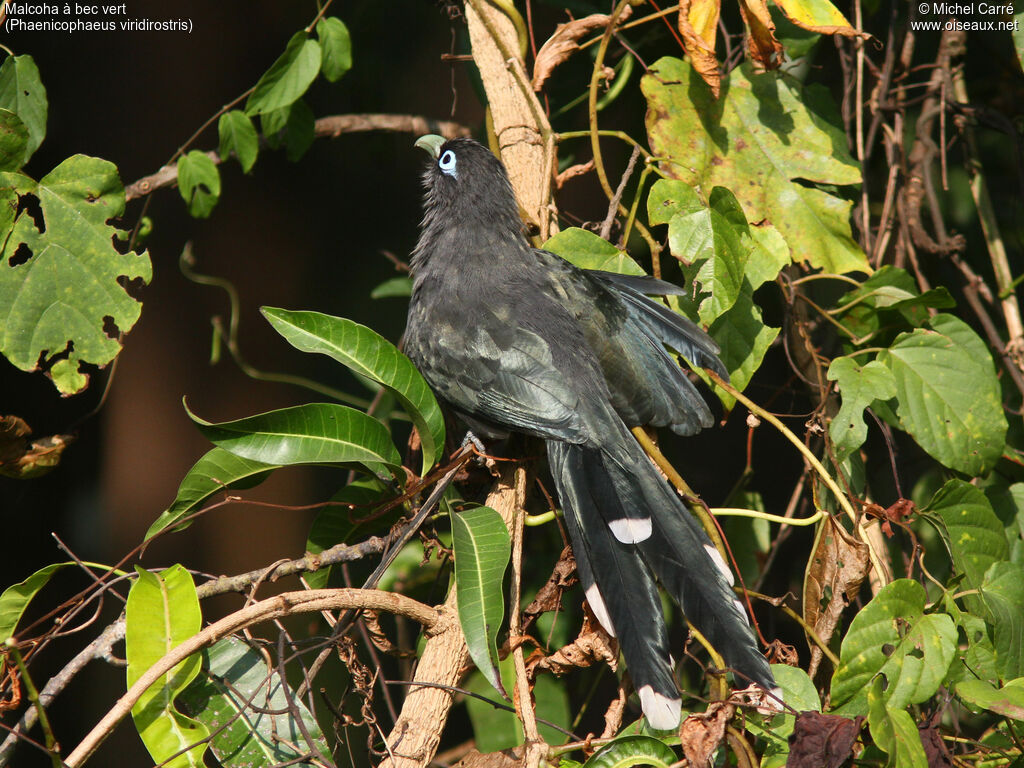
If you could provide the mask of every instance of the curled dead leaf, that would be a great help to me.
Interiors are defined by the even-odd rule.
[[[711,89],[713,95],[717,98],[720,92],[721,73],[715,51],[715,42],[720,11],[720,0],[680,0],[677,26],[682,37],[684,46],[694,68]]]
[[[543,44],[536,57],[533,70],[532,86],[535,91],[540,91],[544,83],[551,75],[555,68],[565,61],[576,51],[580,49],[578,42],[583,36],[594,30],[608,26],[611,16],[603,14],[592,14],[582,18],[559,24],[550,38]],[[619,16],[619,21],[625,20],[631,13],[631,7],[627,6]]]
[[[691,766],[710,766],[712,755],[724,738],[726,727],[735,713],[735,706],[725,702],[712,702],[705,713],[693,714],[685,718],[680,728],[680,744],[687,759]]]
[[[0,474],[19,479],[32,479],[45,474],[57,466],[65,449],[74,439],[72,435],[53,435],[40,438],[30,442],[31,427],[18,416],[1,416],[0,421]]]
[[[747,36],[748,56],[753,63],[756,71],[764,71],[778,68],[784,60],[783,45],[774,37],[775,25],[770,15],[766,0],[740,0],[740,10],[748,32]]]

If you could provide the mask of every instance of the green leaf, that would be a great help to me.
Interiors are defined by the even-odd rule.
[[[730,383],[741,391],[745,388],[760,365],[768,349],[781,329],[765,325],[760,308],[756,305],[747,291],[740,293],[734,305],[711,325],[708,331],[722,350],[720,357],[730,375]],[[716,387],[715,391],[727,411],[736,403],[731,396]]]
[[[240,110],[232,110],[223,114],[218,121],[219,147],[220,159],[226,161],[233,152],[244,173],[249,173],[257,159],[259,146],[258,135],[250,117]]]
[[[615,739],[590,757],[584,764],[584,768],[630,768],[634,766],[654,766],[654,768],[667,768],[679,762],[673,750],[661,741],[650,736],[634,735]]]
[[[886,706],[892,709],[904,709],[909,705],[923,702],[937,692],[956,651],[957,633],[952,619],[946,614],[925,614],[926,593],[917,581],[899,579],[885,586],[854,618],[841,644],[840,663],[832,680],[831,693],[835,714],[853,716],[867,713],[867,687],[870,680],[880,673],[885,675],[889,685],[884,694]]]
[[[0,107],[14,112],[20,119],[28,131],[28,137],[24,152],[17,167],[24,165],[40,145],[45,137],[48,111],[47,94],[40,77],[38,69],[30,55],[9,56],[0,67]]]
[[[302,99],[294,102],[289,108],[284,139],[287,148],[286,155],[289,161],[297,162],[306,152],[312,144],[315,138],[315,118],[310,108]]]
[[[403,276],[389,279],[379,284],[371,291],[370,296],[373,299],[396,297],[410,297],[412,292],[412,278]]]
[[[890,347],[879,354],[878,359],[891,370],[896,380],[898,403],[896,412],[902,427],[931,455],[947,467],[972,475],[986,474],[1001,456],[1008,426],[1002,406],[1000,385],[990,356],[976,335],[965,323],[949,315],[939,314],[930,321],[933,330],[920,329],[900,335]]]
[[[653,154],[668,159],[661,165],[665,173],[703,191],[720,185],[732,189],[750,221],[767,221],[777,228],[791,248],[793,257],[832,273],[871,272],[865,255],[853,239],[849,223],[851,203],[820,188],[827,186],[860,184],[860,170],[847,151],[843,130],[808,107],[820,101],[818,90],[800,87],[794,80],[775,72],[753,75],[749,63],[737,68],[722,80],[721,96],[718,100],[686,61],[666,56],[655,63],[640,85],[648,101],[647,128]]]
[[[326,17],[317,22],[316,31],[321,50],[321,70],[325,78],[331,82],[337,82],[352,66],[351,43],[349,32],[344,23],[336,17]]]
[[[424,474],[439,458],[444,448],[445,436],[444,418],[436,399],[418,370],[395,346],[371,329],[349,320],[309,311],[291,311],[263,306],[261,311],[274,328],[291,344],[302,351],[323,354],[345,365],[358,374],[384,385],[396,393],[418,430],[422,444]]]
[[[921,516],[935,527],[948,550],[956,573],[964,575],[966,588],[979,590],[990,566],[995,562],[1005,559],[1008,553],[1008,545],[1002,523],[995,514],[989,501],[982,490],[957,478],[947,482],[921,510]]]
[[[322,757],[330,755],[330,749],[316,720],[305,705],[287,685],[275,669],[269,667],[262,654],[237,638],[228,637],[203,652],[203,672],[182,694],[181,701],[192,715],[212,731],[210,746],[219,763],[226,768],[247,768],[251,766],[292,765],[308,768],[324,764],[319,760],[300,760],[301,756],[315,749]],[[302,726],[294,718],[294,711],[300,714]]]
[[[749,231],[756,244],[748,259],[745,274],[746,279],[752,289],[756,289],[764,283],[775,279],[783,267],[791,263],[790,249],[780,232],[770,223],[749,224]]]
[[[955,303],[945,286],[919,294],[915,279],[905,270],[886,265],[881,267],[858,287],[840,297],[837,304],[842,313],[837,318],[848,331],[863,340],[877,332],[884,326],[899,320],[901,328],[905,328],[904,322],[913,327],[920,327],[929,320],[929,309],[954,307]]]
[[[696,210],[676,213],[669,223],[669,243],[672,254],[686,264],[697,266],[695,277],[703,292],[709,295],[699,303],[699,318],[705,324],[710,324],[733,306],[744,287],[744,272],[749,254],[754,247],[743,213],[731,192],[717,186],[712,192],[710,205]]]
[[[269,112],[260,115],[260,119],[261,131],[268,146],[272,149],[278,149],[281,145],[287,126],[288,120],[291,110],[290,104],[289,106]]]
[[[466,708],[472,725],[476,749],[482,753],[490,753],[517,747],[523,743],[524,735],[521,723],[515,712],[493,706],[490,702],[496,700],[494,688],[479,671],[474,671],[466,681],[465,686],[467,690],[488,700],[472,697],[466,697]],[[566,686],[550,675],[538,675],[534,682],[533,693],[537,718],[558,724],[568,729],[572,719]],[[506,690],[514,689],[515,682],[514,659],[509,655],[499,663],[502,683]],[[541,737],[549,744],[556,745],[566,742],[565,734],[539,721],[538,727]]]
[[[623,274],[640,276],[646,273],[625,251],[621,251],[612,244],[595,234],[577,227],[570,227],[556,234],[544,244],[543,248],[563,258],[581,269],[603,270]]]
[[[1024,722],[1024,678],[1017,678],[1008,682],[1000,689],[982,680],[970,679],[959,682],[955,689],[957,696],[970,706],[991,711],[999,715]]]
[[[873,679],[867,694],[869,729],[876,745],[890,756],[886,766],[895,766],[899,768],[928,768],[929,764],[924,749],[917,726],[908,712],[887,704],[887,699],[883,691],[883,678],[879,676]]]
[[[177,164],[179,192],[188,206],[190,215],[196,218],[208,218],[219,199],[221,188],[219,171],[215,163],[206,153],[199,150],[193,150],[180,157]]]
[[[238,456],[271,465],[361,463],[376,473],[380,465],[401,466],[400,457],[384,425],[361,411],[335,404],[314,403],[267,412],[233,421],[218,423],[204,421],[186,409],[203,434],[216,445]]]
[[[362,521],[358,518],[370,518],[373,508],[392,496],[376,478],[357,478],[331,497],[331,503],[324,506],[315,519],[310,529],[305,550],[312,554],[318,554],[340,543],[354,541],[361,528],[366,525],[372,525],[377,531],[389,525],[400,515],[405,512],[405,506],[398,504],[385,516]],[[306,573],[305,579],[311,588],[322,588],[327,586],[333,566]]]
[[[504,614],[503,576],[510,557],[510,537],[500,514],[488,507],[478,507],[452,515],[453,548],[455,560],[455,579],[459,619],[471,658],[490,683],[508,699],[500,680],[496,639]]]
[[[1007,562],[995,562],[989,569],[981,589],[982,596],[993,617],[992,621],[997,669],[1002,680],[1024,676],[1024,565]]]
[[[854,357],[845,356],[835,358],[828,367],[827,378],[837,382],[841,398],[841,407],[831,422],[829,429],[830,437],[835,447],[837,461],[843,460],[863,444],[867,436],[867,427],[862,412],[876,400],[887,400],[896,396],[895,381],[889,369],[877,361],[870,361],[862,366],[858,365]]]
[[[249,115],[263,114],[289,106],[304,94],[318,74],[321,63],[321,54],[320,45],[303,31],[298,31],[289,41],[284,52],[258,81],[246,103],[245,112]]]
[[[61,562],[47,565],[23,580],[6,588],[0,596],[0,645],[13,636],[25,610],[31,601],[57,571],[69,566],[80,566],[78,562]],[[111,570],[108,566],[85,561],[85,565],[105,570]]]
[[[124,191],[113,163],[77,154],[69,158],[36,183],[24,174],[0,173],[0,198],[16,207],[19,201],[38,201],[43,217],[39,226],[28,209],[20,211],[0,255],[0,351],[22,371],[37,371],[40,360],[52,364],[49,373],[61,394],[72,394],[86,388],[89,378],[78,369],[82,363],[103,367],[120,352],[120,342],[106,332],[112,323],[121,333],[129,332],[139,317],[141,306],[119,283],[123,280],[150,281],[152,270],[147,253],[120,253],[112,243],[124,233],[106,223],[124,212]],[[55,361],[55,357],[66,351],[67,357]]]
[[[7,109],[0,108],[0,171],[13,171],[18,169],[23,165],[29,137],[27,127],[17,114]]]
[[[201,630],[201,613],[195,587],[190,574],[181,565],[175,565],[156,575],[137,566],[138,578],[129,592],[126,607],[126,634],[127,684],[129,688],[154,664],[174,648]],[[174,706],[174,700],[199,673],[201,658],[196,654],[179,663],[148,688],[131,710],[135,725],[154,762],[174,768],[202,768],[209,730],[202,724],[180,713]],[[194,746],[176,757],[170,758],[190,746]]]
[[[181,482],[174,503],[151,524],[143,540],[147,541],[160,532],[175,525],[184,518],[199,510],[206,501],[216,494],[231,489],[246,489],[259,485],[277,466],[240,457],[221,448],[213,448],[202,457],[189,471]],[[176,526],[175,530],[180,531],[191,525],[191,521],[185,521]]]
[[[649,192],[647,204],[648,220],[652,226],[669,223],[676,215],[696,212],[706,207],[696,192],[690,185],[675,179],[659,179],[654,184]]]

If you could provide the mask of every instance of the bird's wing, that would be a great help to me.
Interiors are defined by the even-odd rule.
[[[536,255],[550,276],[553,294],[559,294],[564,305],[573,315],[600,367],[614,409],[628,426],[648,425],[669,427],[680,435],[694,434],[713,423],[712,413],[704,400],[668,348],[675,349],[695,365],[709,367],[726,376],[725,369],[717,357],[718,347],[706,333],[688,319],[646,296],[645,292],[680,293],[682,289],[660,280],[598,271],[580,270],[554,254],[537,250]]]
[[[486,423],[543,437],[582,443],[591,436],[582,414],[586,411],[576,384],[580,381],[567,373],[572,363],[557,354],[549,341],[536,332],[520,326],[514,327],[494,317],[482,318],[476,317],[470,326],[464,326],[457,332],[438,332],[437,328],[407,340],[407,350],[437,395],[459,413]],[[560,365],[555,363],[558,356],[563,358]]]

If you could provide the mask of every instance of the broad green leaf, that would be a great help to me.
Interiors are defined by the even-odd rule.
[[[400,457],[384,425],[361,411],[335,404],[314,403],[276,410],[233,421],[218,423],[207,422],[188,411],[189,415],[207,438],[216,445],[238,456],[272,465],[362,463],[376,473],[380,464],[400,466]]]
[[[822,711],[818,693],[814,683],[803,669],[781,664],[772,664],[771,668],[777,684],[783,693],[782,697],[788,708],[773,716],[767,725],[762,725],[760,719],[749,719],[746,724],[747,730],[765,741],[766,745],[760,768],[775,768],[785,765],[789,750],[787,739],[793,733],[796,717],[792,712]]]
[[[890,347],[879,354],[878,359],[891,370],[896,380],[898,403],[896,412],[902,427],[931,455],[946,466],[970,475],[980,475],[989,471],[1002,454],[1008,425],[1003,411],[1000,385],[988,350],[981,354],[980,340],[965,323],[948,315],[937,315],[931,322],[933,330],[920,329],[900,335]]]
[[[995,562],[988,571],[981,587],[982,597],[992,614],[992,621],[997,669],[1002,680],[1024,676],[1024,565],[1007,562]]]
[[[298,99],[289,107],[284,139],[286,146],[286,155],[289,161],[296,162],[303,156],[312,144],[315,138],[315,118],[311,110],[304,100]]]
[[[218,168],[214,162],[206,153],[199,150],[193,150],[179,158],[177,165],[178,175],[178,186],[181,196],[188,206],[190,215],[196,218],[208,218],[219,199],[221,188],[221,182]]]
[[[23,580],[6,588],[0,596],[0,645],[13,636],[25,610],[31,601],[57,571],[70,566],[80,567],[78,562],[61,562],[47,565]],[[104,570],[111,570],[109,566],[85,561],[87,566]]]
[[[708,294],[699,304],[699,318],[705,324],[710,324],[733,306],[744,287],[744,272],[750,251],[755,247],[742,212],[734,196],[725,188],[717,187],[712,191],[710,205],[697,210],[677,213],[669,223],[669,243],[672,254],[685,263],[697,267],[695,278],[704,293]]]
[[[321,54],[320,45],[303,31],[298,31],[289,41],[284,52],[258,81],[246,103],[245,112],[249,115],[263,114],[289,106],[303,95],[319,73],[321,62]]]
[[[883,690],[883,680],[881,676],[873,678],[867,693],[868,715],[868,725],[875,744],[890,756],[886,764],[898,768],[928,768],[928,763],[918,729],[912,717],[904,710],[890,706]]]
[[[399,504],[384,517],[372,517],[373,508],[392,496],[376,478],[357,478],[332,496],[329,504],[324,506],[315,519],[310,529],[305,550],[312,554],[317,554],[340,543],[355,541],[358,531],[365,525],[373,526],[377,530],[382,530],[391,524],[397,516],[405,512],[405,507]],[[322,588],[327,586],[333,566],[307,573],[304,578],[311,588]]]
[[[330,749],[316,720],[304,703],[289,689],[276,670],[269,667],[263,655],[237,638],[228,637],[203,652],[202,674],[182,693],[181,701],[190,713],[213,733],[210,746],[220,765],[226,768],[248,768],[254,766],[291,765],[309,768],[325,764],[320,760],[300,760],[301,756],[313,752],[324,758],[330,755]],[[302,721],[301,727],[293,716],[298,711]]]
[[[548,240],[544,245],[544,249],[556,254],[578,267],[584,269],[602,270],[630,275],[645,275],[644,271],[625,251],[621,251],[612,244],[595,234],[577,227],[572,227],[561,231]]]
[[[415,366],[388,341],[371,329],[349,320],[309,311],[294,311],[265,307],[261,311],[274,328],[291,344],[302,351],[327,355],[355,372],[387,387],[396,393],[418,430],[422,444],[424,474],[439,458],[444,448],[445,430],[443,415],[433,394]]]
[[[326,17],[317,22],[316,31],[321,50],[321,70],[325,78],[331,82],[337,82],[352,66],[351,44],[349,32],[344,23],[336,17]]]
[[[258,135],[250,117],[240,110],[232,110],[223,114],[218,121],[219,147],[219,153],[221,160],[227,160],[233,152],[244,173],[249,173],[257,159],[259,146]]]
[[[782,268],[791,263],[790,248],[776,227],[766,223],[750,224],[750,233],[757,245],[750,253],[745,272],[746,279],[752,289],[756,289],[766,282],[775,280]]]
[[[651,736],[633,735],[616,739],[591,756],[584,764],[584,768],[631,768],[635,766],[652,766],[656,768],[667,768],[679,762],[677,755],[663,742]]]
[[[29,137],[27,127],[17,114],[7,109],[0,108],[0,171],[14,171],[20,168],[23,164]]]
[[[466,697],[466,709],[472,724],[476,749],[482,753],[490,753],[517,747],[524,742],[524,734],[521,723],[515,712],[493,706],[490,701],[501,702],[496,696],[493,687],[479,671],[474,671],[466,681],[465,686],[467,690],[487,700],[471,697]],[[551,675],[537,675],[532,690],[537,717],[568,729],[572,721],[566,685]],[[509,655],[499,663],[502,682],[506,690],[513,690],[515,683],[514,659]],[[549,744],[555,745],[563,743],[568,739],[565,734],[543,723],[537,723],[542,738]]]
[[[42,83],[37,66],[29,55],[7,57],[0,68],[0,107],[15,112],[29,132],[25,149],[18,166],[24,165],[40,145],[45,137],[48,112],[48,103],[46,91]]]
[[[396,297],[410,297],[412,292],[412,278],[403,276],[389,279],[379,284],[371,291],[370,296],[373,299]]]
[[[180,531],[192,524],[190,520],[175,526],[179,521],[199,510],[204,503],[213,496],[229,489],[246,489],[259,485],[277,466],[240,457],[221,448],[212,448],[193,466],[182,480],[175,499],[171,506],[160,515],[147,531],[144,540],[148,540],[171,526]]]
[[[949,551],[956,573],[964,575],[966,589],[977,589],[981,587],[988,569],[993,563],[1004,559],[1008,553],[1008,546],[1002,523],[995,514],[989,501],[982,490],[962,480],[954,479],[949,481],[938,491],[921,511],[921,516],[935,527]]]
[[[291,109],[290,105],[279,109],[263,113],[259,116],[260,120],[261,132],[268,146],[272,149],[278,149],[281,145],[286,130]]]
[[[862,340],[868,338],[885,326],[895,325],[901,331],[908,325],[919,328],[929,320],[929,309],[954,307],[955,302],[945,287],[931,289],[923,294],[919,293],[915,279],[905,270],[887,265],[880,268],[858,287],[841,296],[836,304],[840,312],[836,318],[850,333]]]
[[[885,586],[854,618],[842,642],[839,665],[832,680],[831,693],[835,714],[851,716],[867,713],[867,686],[872,679],[881,672],[889,682],[883,696],[889,709],[900,709],[927,700],[938,690],[956,651],[957,633],[951,617],[944,614],[925,614],[926,593],[917,581],[899,579]]]
[[[955,690],[958,697],[971,707],[992,711],[999,715],[1024,722],[1024,678],[1018,678],[1008,681],[1002,688],[997,688],[984,680],[970,679],[959,682],[956,686]]]
[[[692,186],[676,179],[659,179],[652,185],[647,202],[648,220],[651,225],[668,224],[679,213],[685,214],[699,211],[706,206]]]
[[[754,75],[748,63],[734,70],[722,80],[722,96],[717,100],[687,62],[666,56],[655,63],[640,85],[648,101],[647,128],[653,154],[667,159],[661,165],[665,173],[703,191],[720,185],[734,191],[749,221],[767,221],[776,227],[789,245],[793,258],[832,273],[871,272],[866,257],[852,237],[849,223],[851,203],[816,186],[855,185],[862,181],[859,169],[847,150],[845,135],[840,128],[807,106],[822,101],[820,89],[804,88],[776,72]]]
[[[722,351],[720,356],[730,375],[730,383],[740,391],[745,388],[760,365],[768,349],[781,329],[765,325],[760,308],[754,303],[748,292],[740,293],[734,305],[711,325],[708,332],[718,344]],[[735,402],[731,396],[716,388],[716,393],[726,409],[731,409]]]
[[[504,616],[503,576],[510,557],[510,537],[501,516],[492,508],[478,507],[452,515],[453,549],[455,561],[455,581],[459,619],[471,658],[495,689],[507,698],[499,677],[496,637]]]
[[[867,426],[863,417],[864,410],[875,400],[887,400],[896,396],[895,380],[888,368],[874,360],[860,366],[854,357],[843,356],[833,359],[828,369],[827,378],[837,382],[842,405],[830,424],[829,433],[836,450],[836,458],[840,462],[863,444],[867,436]]]
[[[200,631],[202,618],[197,595],[191,575],[179,564],[156,574],[137,566],[138,578],[130,590],[125,608],[126,620],[125,652],[127,661],[127,684],[129,688],[154,664],[174,648]],[[174,700],[199,673],[201,658],[196,654],[179,663],[148,688],[132,709],[132,716],[139,734],[155,762],[173,768],[202,768],[208,730],[203,724],[180,713],[174,706]],[[172,758],[190,745],[194,747]]]
[[[954,660],[943,684],[948,688],[965,680],[974,680],[997,681],[999,677],[996,667],[995,649],[990,637],[988,627],[981,615],[989,615],[989,611],[978,597],[978,615],[962,610],[952,592],[946,591],[941,598],[943,610],[949,615],[960,630],[967,644]]]
[[[107,332],[112,324],[121,333],[129,332],[139,317],[141,306],[119,283],[123,280],[151,280],[152,268],[147,253],[120,253],[112,244],[123,233],[106,223],[124,212],[124,191],[114,165],[104,160],[75,154],[37,182],[19,173],[0,173],[0,198],[16,207],[19,199],[38,201],[43,217],[39,227],[28,209],[20,211],[0,254],[0,350],[15,366],[24,371],[36,371],[39,362],[47,363],[66,350],[68,356],[53,363],[49,373],[61,394],[72,394],[86,388],[89,378],[78,369],[82,363],[103,367],[121,351],[118,339]]]

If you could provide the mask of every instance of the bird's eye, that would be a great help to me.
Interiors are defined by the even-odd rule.
[[[438,162],[438,166],[442,172],[457,179],[456,162],[456,158],[455,153],[451,150],[446,150],[441,156]]]

